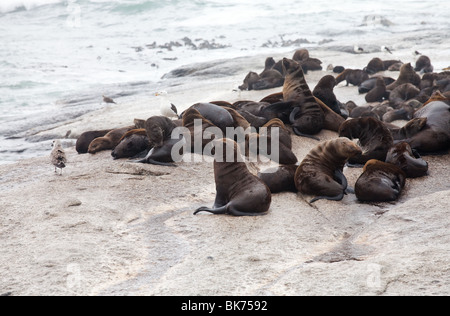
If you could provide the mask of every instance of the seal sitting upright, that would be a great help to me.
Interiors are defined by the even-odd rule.
[[[343,173],[344,166],[348,159],[362,152],[361,148],[347,138],[341,138],[343,137],[320,143],[319,145],[309,152],[298,168],[295,174],[295,185],[300,193],[319,196],[310,201],[310,204],[320,199],[336,200],[337,201],[342,200],[347,189],[347,181]]]
[[[264,182],[250,172],[242,159],[238,145],[233,140],[227,139],[214,140],[216,155],[214,163],[214,168],[216,187],[216,197],[213,208],[203,207],[196,210],[194,216],[200,212],[209,212],[215,214],[230,214],[236,216],[253,216],[262,215],[269,210],[272,198],[270,190]]]

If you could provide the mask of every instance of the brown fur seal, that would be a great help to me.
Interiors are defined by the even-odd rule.
[[[129,127],[115,129],[107,133],[105,136],[94,139],[90,144],[88,150],[89,154],[94,154],[101,151],[106,150],[111,150],[115,148],[125,133],[135,128],[133,125]]]
[[[364,167],[364,171],[357,181],[355,187],[355,194],[359,201],[366,202],[388,202],[397,200],[402,191],[405,184],[406,176],[404,172],[398,167],[392,164],[383,162],[376,160],[369,160]]]
[[[342,200],[347,189],[347,181],[343,173],[344,166],[348,159],[356,155],[361,154],[361,149],[353,142],[346,138],[339,138],[323,142],[309,152],[298,168],[295,175],[295,182],[297,190],[303,194],[319,196],[310,201],[310,204],[320,199],[338,200]]]
[[[347,86],[350,84],[357,86],[361,85],[363,82],[369,79],[369,77],[368,73],[363,70],[345,69],[340,75],[336,77],[336,86],[340,83],[345,80],[347,81]]]
[[[234,141],[227,139],[222,139],[215,142],[216,154],[222,150],[222,156],[216,158],[214,162],[214,170],[216,186],[216,198],[212,208],[202,207],[196,210],[194,216],[200,212],[209,212],[215,214],[230,214],[236,216],[251,216],[262,215],[269,211],[272,198],[271,193],[269,189],[262,180],[250,173],[245,163],[241,162],[239,146]],[[233,161],[227,161],[227,158],[234,157]]]
[[[337,114],[341,115],[340,103],[337,99],[335,94],[334,94],[333,90],[336,85],[336,79],[331,75],[323,76],[316,86],[313,91],[314,96],[319,99]]]
[[[350,139],[359,139],[359,144],[363,150],[362,154],[353,156],[349,160],[349,164],[359,164],[364,165],[369,159],[377,159],[383,161],[386,159],[387,152],[393,144],[393,138],[388,128],[379,120],[371,117],[365,117],[361,118],[347,120],[340,126],[339,137],[346,137]]]
[[[373,58],[368,64],[366,68],[363,69],[369,74],[372,75],[378,72],[384,71],[385,70],[385,66],[383,62],[380,58]]]
[[[211,122],[225,133],[227,127],[234,127],[234,121],[232,116],[227,110],[220,106],[214,104],[208,103],[198,103],[190,107],[197,110],[203,117]]]
[[[371,103],[377,102],[381,102],[386,98],[388,97],[386,87],[386,85],[383,77],[378,77],[376,81],[376,86],[366,94],[365,98],[366,102]]]
[[[290,120],[295,133],[300,136],[309,136],[317,134],[323,129],[325,117],[323,111],[314,97],[305,79],[301,65],[293,60],[285,58],[283,60],[283,66],[286,70],[287,68],[285,82],[283,88],[283,97],[285,102],[291,102],[294,108],[291,113]]]
[[[415,149],[422,153],[433,153],[448,150],[450,147],[450,105],[442,101],[433,101],[415,112],[414,114],[414,118],[424,118],[427,120],[425,126],[416,134],[404,140],[410,144],[411,148]]]
[[[100,131],[90,131],[82,133],[80,136],[77,140],[76,145],[76,151],[80,154],[84,154],[88,153],[89,146],[91,142],[95,139],[99,137],[103,137],[104,136],[112,130],[102,130]]]
[[[395,165],[401,168],[405,173],[408,178],[415,178],[424,176],[428,174],[428,163],[420,157],[420,156],[417,152],[413,152],[409,144],[405,142],[401,142],[391,148],[388,153],[386,159],[386,163],[390,163]]]
[[[391,84],[387,86],[387,90],[392,91],[397,87],[401,85],[406,83],[410,83],[416,86],[420,86],[421,79],[419,75],[417,75],[410,63],[406,63],[408,64],[403,64],[400,70],[400,74],[397,80]]]
[[[374,89],[377,83],[378,78],[381,78],[379,77],[373,77],[366,80],[359,85],[358,88],[359,93],[362,94],[370,92],[373,88]],[[385,85],[388,85],[396,81],[392,78],[388,77],[380,77],[384,79],[384,80]]]
[[[183,126],[189,129],[191,140],[190,138],[191,150],[192,153],[203,154],[205,148],[211,141],[215,139],[215,135],[205,135],[205,130],[208,128],[212,128],[216,127],[213,123],[202,116],[199,111],[192,107],[187,110],[183,116]],[[196,119],[201,123],[201,129],[199,130],[195,129]],[[201,145],[196,143],[197,138],[202,141]]]
[[[134,157],[139,154],[145,151],[145,154],[147,154],[148,149],[151,149],[151,147],[147,133],[146,129],[135,129],[128,132],[123,136],[119,143],[114,149],[111,154],[114,160],[124,158],[129,158]]]
[[[299,161],[292,151],[292,144],[291,135],[289,131],[280,119],[273,119],[266,124],[265,124],[261,130],[261,133],[259,134],[258,145],[260,145],[260,141],[261,137],[266,137],[267,148],[265,148],[258,146],[258,154],[271,158],[278,158],[277,163],[287,165],[295,164]],[[278,147],[279,151],[277,157],[275,157],[271,151],[273,141],[278,142]],[[278,139],[274,137],[273,129],[278,127]]]
[[[158,147],[162,145],[164,141],[170,138],[172,133],[173,129],[177,127],[173,121],[167,117],[163,116],[155,116],[148,119],[145,124],[145,128],[151,147]]]
[[[290,192],[297,192],[294,179],[296,171],[298,167],[297,165],[284,165],[273,169],[269,169],[262,172],[258,173],[258,177],[270,188],[271,193]]]
[[[434,69],[434,67],[432,66],[430,58],[427,56],[422,56],[416,61],[416,65],[414,70],[418,72],[428,73],[432,73]]]
[[[420,90],[414,85],[410,83],[406,83],[396,87],[390,94],[389,98],[390,104],[393,108],[399,108],[400,105],[406,101],[410,100],[418,96],[420,92]]]

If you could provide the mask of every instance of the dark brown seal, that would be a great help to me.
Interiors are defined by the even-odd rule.
[[[410,100],[418,96],[420,92],[420,90],[414,85],[410,83],[406,83],[398,86],[391,92],[389,97],[390,105],[394,108],[399,108],[400,105],[406,101]]]
[[[361,118],[347,120],[340,126],[339,137],[346,137],[350,139],[359,139],[359,144],[363,150],[363,153],[354,156],[349,159],[349,164],[357,164],[364,165],[368,160],[375,159],[383,161],[386,159],[387,152],[393,146],[393,138],[390,131],[380,120],[370,117],[365,117]]]
[[[400,70],[400,74],[397,80],[391,84],[387,86],[387,90],[392,91],[397,87],[401,85],[406,83],[410,83],[418,87],[420,86],[421,80],[420,76],[415,72],[413,66],[412,68],[411,63],[406,63],[408,64],[403,64]]]
[[[88,149],[91,142],[95,139],[99,137],[103,137],[104,136],[112,130],[101,130],[99,131],[90,131],[82,133],[78,139],[77,140],[76,145],[76,149],[79,154],[84,154],[88,153]]]
[[[376,160],[369,160],[364,167],[364,171],[357,181],[355,187],[355,194],[359,201],[366,202],[388,202],[397,200],[402,191],[405,184],[406,176],[404,172],[397,166],[392,164],[383,162]]]
[[[334,76],[330,75],[325,75],[327,76],[322,77],[316,86],[313,91],[314,96],[319,99],[337,114],[341,115],[340,103],[337,99],[335,94],[333,90],[336,85],[336,80]]]
[[[428,73],[432,73],[434,69],[434,67],[432,66],[430,58],[427,56],[422,55],[416,62],[416,65],[414,70],[418,72]]]
[[[385,99],[389,98],[388,97],[387,91],[386,89],[386,85],[383,77],[379,77],[376,79],[376,83],[375,87],[366,94],[365,99],[368,103],[381,102]]]
[[[146,129],[135,129],[128,132],[123,136],[119,143],[114,149],[111,154],[114,159],[131,158],[145,151],[145,156],[151,147],[147,133]]]
[[[203,117],[211,122],[225,133],[227,127],[234,127],[234,121],[232,116],[227,110],[220,106],[214,104],[208,103],[198,103],[190,107],[197,110]]]
[[[325,120],[324,113],[314,97],[305,79],[304,73],[300,64],[293,60],[285,58],[283,60],[283,66],[286,70],[287,68],[285,82],[283,88],[283,97],[285,102],[291,102],[294,108],[291,113],[290,120],[295,133],[300,136],[309,136],[317,134],[323,129]]]
[[[361,148],[347,138],[338,138],[329,141],[323,142],[309,152],[298,168],[295,175],[295,182],[297,190],[303,194],[319,196],[310,201],[310,204],[320,199],[337,200],[342,200],[347,189],[347,181],[343,173],[344,166],[348,159],[356,155],[362,154]]]
[[[364,69],[368,74],[372,75],[378,72],[384,71],[385,70],[385,66],[383,62],[380,58],[373,58]]]
[[[291,192],[297,192],[294,179],[296,171],[298,167],[297,165],[284,165],[273,169],[269,169],[262,172],[258,173],[258,177],[267,185],[272,193]]]
[[[133,125],[129,127],[115,129],[107,133],[105,136],[94,139],[90,144],[88,150],[89,154],[94,154],[101,151],[106,150],[111,150],[115,148],[125,133],[135,128]]]
[[[415,112],[413,117],[416,119],[426,119],[426,124],[417,134],[413,135],[407,139],[404,140],[409,143],[412,149],[415,149],[422,153],[435,153],[448,150],[450,147],[450,105],[443,101],[433,101]]]
[[[173,129],[177,127],[173,121],[167,117],[163,116],[154,116],[146,120],[145,127],[149,142],[152,147],[158,147],[162,145],[164,141],[170,138],[172,133]]]
[[[392,147],[389,151],[386,158],[386,163],[390,163],[395,165],[401,168],[405,173],[408,178],[415,178],[425,176],[428,174],[428,163],[420,157],[420,156],[417,152],[412,150],[409,144],[405,142],[401,142]]]
[[[350,84],[357,86],[361,85],[363,82],[369,79],[369,75],[366,71],[358,69],[345,69],[340,75],[336,77],[336,85],[337,85],[343,81],[347,81],[347,86]]]
[[[245,163],[240,158],[240,151],[236,142],[228,139],[215,140],[216,155],[221,150],[223,155],[216,158],[214,162],[214,169],[216,188],[216,198],[212,208],[202,207],[196,210],[194,216],[200,212],[207,212],[215,214],[230,214],[236,216],[251,216],[262,215],[269,211],[272,198],[271,193],[269,189],[262,180],[250,173]],[[231,154],[235,161],[227,161],[227,155],[229,159]]]
[[[322,70],[322,61],[316,58],[311,58],[308,50],[306,49],[300,49],[295,52],[292,59],[300,64],[305,74],[309,71],[315,71]]]
[[[277,119],[273,119],[263,126],[263,127],[260,131],[258,142],[258,154],[263,155],[270,158],[277,158],[279,159],[274,161],[280,164],[289,165],[297,163],[298,159],[292,151],[292,142],[291,135],[289,131],[281,120]],[[278,142],[278,155],[274,156],[272,152],[272,142]],[[261,140],[262,137],[266,137],[266,142],[267,146],[260,146]],[[278,136],[276,138],[273,130],[274,128],[278,129]]]

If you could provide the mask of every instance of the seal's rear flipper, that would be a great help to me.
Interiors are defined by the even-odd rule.
[[[194,215],[196,215],[201,212],[208,212],[214,214],[227,214],[227,206],[225,206],[217,209],[213,209],[206,207],[202,207],[198,209],[194,212]]]
[[[311,135],[305,134],[300,132],[297,127],[293,127],[293,129],[294,133],[298,136],[310,138],[315,140],[319,141],[321,140],[317,137]]]
[[[340,201],[342,200],[344,196],[344,192],[334,197],[323,196],[317,197],[313,199],[309,202],[311,204],[319,200],[324,199],[334,201]]]

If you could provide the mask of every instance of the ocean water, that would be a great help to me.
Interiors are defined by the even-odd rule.
[[[379,0],[375,2],[352,0],[329,1],[283,0],[229,1],[207,0],[0,0],[0,163],[9,163],[24,158],[42,155],[48,152],[48,140],[35,141],[30,136],[43,129],[58,125],[104,106],[101,102],[101,93],[122,99],[149,94],[164,83],[163,75],[182,65],[218,59],[287,52],[300,47],[312,47],[369,44],[378,45],[382,43],[392,47],[398,44],[398,36],[410,37],[417,32],[422,35],[410,46],[441,41],[450,31],[450,1],[410,0],[401,1]],[[373,15],[379,15],[395,23],[388,27],[377,19],[365,19]]]

